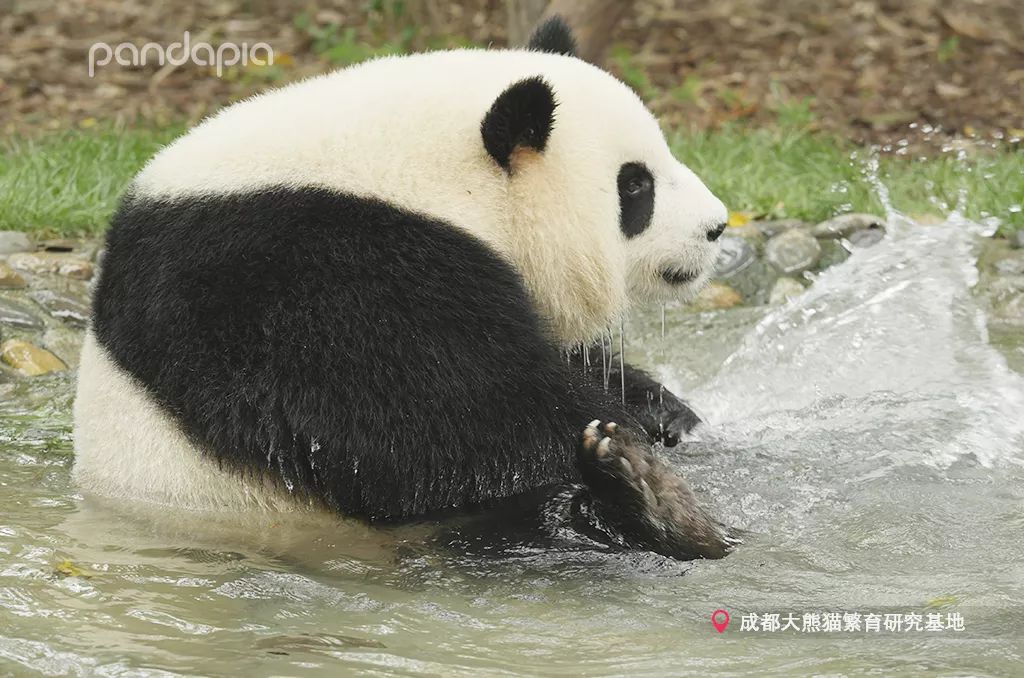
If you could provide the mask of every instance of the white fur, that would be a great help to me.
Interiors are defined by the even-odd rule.
[[[267,481],[226,472],[192,445],[172,419],[160,410],[140,385],[115,364],[89,330],[83,343],[74,408],[75,476],[81,486],[109,497],[144,499],[154,503],[206,511],[243,511],[247,510],[294,511],[304,507],[297,499]]]
[[[726,220],[725,208],[688,169],[673,158],[657,122],[631,90],[606,72],[579,60],[551,54],[520,51],[458,50],[376,60],[267,93],[221,112],[158,154],[136,179],[135,190],[144,195],[175,197],[236,192],[274,185],[327,187],[378,198],[445,220],[484,240],[520,270],[539,308],[565,347],[596,340],[628,307],[628,297],[647,298],[695,291],[670,289],[656,270],[666,264],[698,273],[709,269],[717,250],[704,236],[709,227]],[[497,96],[513,82],[539,74],[553,87],[558,102],[555,125],[543,154],[521,153],[510,178],[485,151],[479,125]],[[655,176],[656,211],[650,229],[627,243],[619,229],[616,177],[621,163],[642,161]]]
[[[139,195],[170,198],[243,192],[271,186],[324,187],[381,199],[447,221],[488,243],[523,275],[531,295],[559,343],[567,347],[594,340],[616,322],[631,300],[691,293],[706,279],[717,250],[706,238],[707,229],[727,218],[723,205],[670,152],[657,123],[633,92],[605,72],[576,59],[533,52],[463,50],[381,59],[286,87],[227,108],[163,150],[141,172],[131,188]],[[139,385],[116,366],[90,333],[83,349],[75,409],[76,476],[84,488],[106,495],[205,509],[308,509],[272,483],[225,473],[193,446]],[[553,87],[558,103],[554,128],[543,154],[524,152],[515,155],[511,177],[484,150],[479,126],[497,96],[513,82],[539,74]],[[642,235],[627,241],[620,231],[616,178],[621,163],[643,162],[655,177],[655,209],[652,224]],[[668,286],[659,275],[664,268],[692,271],[700,278],[681,288]]]

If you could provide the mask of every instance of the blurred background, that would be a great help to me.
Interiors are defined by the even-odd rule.
[[[906,137],[910,122],[939,127],[946,135],[1012,136],[1024,126],[1024,11],[1019,0],[608,0],[457,0],[326,0],[318,3],[273,0],[221,0],[149,2],[117,0],[0,0],[0,118],[7,133],[81,125],[104,120],[161,125],[198,119],[226,103],[267,87],[383,54],[468,45],[497,46],[520,44],[542,13],[561,12],[579,33],[583,55],[604,64],[638,91],[668,126],[713,129],[734,121],[822,128],[859,142],[881,142]],[[210,77],[209,69],[189,63],[179,67],[104,67],[90,80],[86,66],[88,49],[94,41],[171,44],[189,30],[194,41],[268,43],[277,55],[273,66],[231,67],[222,78]]]
[[[972,219],[996,218],[1001,236],[1024,240],[1024,41],[1024,17],[1019,0],[459,0],[450,3],[436,0],[211,0],[150,3],[137,0],[0,0],[0,228],[31,231],[42,237],[102,234],[125,186],[149,156],[180,133],[223,106],[263,90],[379,56],[455,47],[521,46],[540,19],[560,13],[576,31],[582,57],[604,66],[631,86],[659,117],[674,153],[697,172],[733,210],[735,227],[756,220],[794,218],[813,224],[845,212],[882,212],[877,189],[862,170],[870,159],[899,208],[926,221],[958,209]],[[97,44],[171,47],[187,34],[192,44],[270,46],[273,64],[206,66],[193,63],[103,64],[89,74],[90,53]]]

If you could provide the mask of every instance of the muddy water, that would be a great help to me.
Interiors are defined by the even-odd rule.
[[[669,309],[663,336],[660,308],[638,313],[627,330],[630,352],[691,398],[708,422],[686,446],[668,452],[725,521],[745,531],[745,545],[724,561],[681,564],[646,553],[614,553],[564,544],[473,556],[424,548],[414,532],[376,534],[358,526],[269,520],[245,528],[167,509],[107,505],[79,494],[71,481],[70,382],[64,377],[0,384],[0,675],[344,675],[358,670],[369,675],[606,675],[755,674],[1019,675],[1024,637],[1024,383],[1006,364],[1019,358],[1019,337],[989,338],[984,316],[973,300],[975,228],[955,219],[938,226],[897,225],[885,241],[826,272],[806,294],[783,308],[694,314]],[[743,631],[743,616],[777,614],[811,624],[825,613],[935,615],[943,630]],[[712,611],[729,610],[733,621],[721,635],[709,623]]]

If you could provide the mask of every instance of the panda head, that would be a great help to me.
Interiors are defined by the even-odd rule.
[[[564,340],[586,341],[591,319],[605,317],[606,328],[630,303],[690,298],[709,280],[728,213],[723,205],[690,169],[675,159],[655,118],[632,90],[606,72],[573,57],[574,41],[563,21],[555,17],[539,27],[530,43],[530,50],[558,58],[534,76],[517,79],[501,91],[480,123],[484,148],[507,183],[514,234],[524,240],[516,256],[531,288],[571,290],[548,300],[547,316],[553,317]],[[536,270],[539,249],[575,253],[547,271]],[[574,312],[558,302],[579,304]]]

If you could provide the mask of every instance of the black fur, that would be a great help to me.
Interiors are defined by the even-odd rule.
[[[279,189],[253,194],[164,201],[127,196],[114,219],[94,300],[93,330],[117,364],[140,382],[198,446],[224,467],[270,479],[333,510],[373,521],[397,521],[450,510],[464,510],[561,484],[579,482],[596,456],[578,457],[581,435],[590,420],[615,421],[638,442],[620,453],[650,454],[640,422],[587,374],[570,368],[533,309],[519,274],[481,242],[450,225],[379,202],[318,189]],[[674,556],[694,557],[690,543],[664,531],[662,515],[635,502],[640,480],[632,476],[606,476],[595,470],[589,475],[604,478],[595,504],[597,512],[635,505],[651,512],[651,520],[607,521],[632,531],[623,541]],[[635,500],[618,500],[615,483]]]
[[[645,231],[649,225],[653,215],[655,196],[655,183],[652,175],[644,164],[636,162],[628,162],[621,166],[617,179],[617,183],[620,202],[620,228],[627,238],[635,237]]]
[[[532,309],[519,275],[483,244],[448,225],[377,202],[313,189],[279,191],[177,203],[128,198],[114,220],[95,298],[94,330],[117,362],[144,385],[216,459],[231,467],[268,474],[346,514],[379,520],[400,519],[446,508],[470,506],[544,486],[578,479],[572,455],[580,432],[594,418],[631,421],[613,399],[570,372]]]
[[[701,420],[688,404],[670,391],[644,371],[625,363],[620,363],[619,357],[608,348],[602,349],[599,344],[590,347],[585,351],[577,351],[570,356],[572,368],[585,374],[592,384],[605,390],[620,401],[638,421],[645,432],[654,440],[669,446],[677,445],[683,435],[691,431]],[[626,392],[623,397],[623,384]]]
[[[499,165],[507,172],[511,172],[511,162],[513,153],[516,149],[527,148],[543,152],[554,124],[554,112],[557,105],[553,91],[545,80],[538,76],[521,80],[511,85],[497,98],[481,123],[481,131],[484,147]]]
[[[574,57],[577,55],[577,44],[570,28],[563,18],[556,14],[547,19],[535,29],[528,43],[528,48],[532,50]]]

